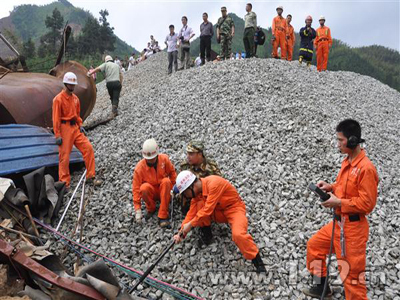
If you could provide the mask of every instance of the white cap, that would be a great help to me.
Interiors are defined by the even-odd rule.
[[[283,6],[279,6],[275,9],[277,10],[279,9],[283,10]]]
[[[145,159],[152,159],[156,157],[159,153],[159,148],[155,140],[156,139],[149,139],[145,141],[143,145],[142,154]]]
[[[111,61],[114,59],[109,55],[108,54],[105,58],[105,62]]]
[[[66,72],[63,79],[63,83],[74,85],[77,85],[78,81],[77,83],[77,77],[74,73],[70,72]]]
[[[194,181],[196,180],[196,176],[191,172],[187,170],[186,170],[179,173],[176,180],[176,186],[179,192],[179,194],[182,194],[187,188],[191,186]]]
[[[319,18],[319,20],[326,20],[324,16],[322,14]]]

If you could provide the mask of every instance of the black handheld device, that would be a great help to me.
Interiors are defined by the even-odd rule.
[[[316,185],[312,183],[309,185],[309,189],[313,192],[318,196],[320,197],[320,201],[323,202],[329,199],[330,197],[331,196],[316,186]]]

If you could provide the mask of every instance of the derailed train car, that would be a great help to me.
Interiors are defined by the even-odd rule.
[[[25,64],[25,60],[11,44],[0,34],[0,40],[3,44],[0,53],[0,124],[28,124],[43,127],[52,127],[52,102],[54,97],[62,90],[63,86],[62,80],[63,76],[66,72],[74,72],[77,76],[78,80],[78,84],[74,92],[79,98],[81,103],[81,116],[84,121],[89,116],[95,104],[96,98],[96,87],[93,79],[86,76],[88,71],[84,66],[77,62],[73,61],[67,61],[60,64],[71,29],[67,25],[64,35],[63,43],[60,50],[59,55],[54,68],[50,70],[48,74],[40,73],[30,73]],[[13,53],[14,58],[4,57],[4,49],[8,50]],[[22,69],[17,67],[20,62]]]

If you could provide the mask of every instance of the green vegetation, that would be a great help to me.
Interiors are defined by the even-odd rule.
[[[342,42],[340,40],[334,39],[329,58],[328,69],[336,71],[341,70],[346,71],[350,71],[370,76],[382,82],[399,91],[400,91],[400,52],[381,46],[376,45],[365,47],[353,48]],[[244,24],[244,20],[234,14],[230,14],[235,23],[235,35],[232,44],[232,50],[234,53],[244,51],[243,40]],[[257,52],[258,57],[263,58],[270,58],[272,51],[271,37],[272,38],[271,28],[263,29],[266,36],[266,41],[264,45],[258,47]],[[200,42],[198,37],[192,42],[191,49],[192,56],[199,56]],[[299,34],[296,34],[296,42],[293,55],[293,60],[297,60],[298,56],[300,40]],[[212,43],[212,49],[219,54],[220,48],[214,36]],[[313,64],[316,65],[316,56],[314,53]]]
[[[61,45],[62,33],[65,25],[68,24],[72,27],[72,34],[70,37],[64,59],[74,60],[78,61],[89,68],[92,65],[97,66],[102,62],[103,54],[109,54],[116,56],[125,57],[133,52],[138,53],[135,49],[120,39],[113,33],[113,29],[108,22],[107,18],[109,14],[107,10],[101,10],[99,19],[95,18],[90,12],[75,7],[66,0],[60,0],[44,6],[30,5],[22,5],[14,8],[10,15],[12,26],[11,28],[0,28],[3,33],[10,41],[27,59],[27,65],[31,71],[40,72],[48,72],[54,65],[59,50]]]

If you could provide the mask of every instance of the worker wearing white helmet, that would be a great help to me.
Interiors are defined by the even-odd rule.
[[[83,121],[80,115],[80,102],[78,98],[73,92],[78,82],[77,76],[71,72],[66,72],[63,78],[64,88],[53,100],[52,112],[53,128],[56,139],[56,143],[59,147],[59,180],[66,183],[68,189],[70,185],[69,158],[73,146],[75,145],[82,154],[87,171],[86,178],[91,181],[96,185],[100,185],[102,181],[94,180],[95,174],[95,160],[93,147],[83,132],[84,132],[82,125]]]
[[[329,27],[325,26],[325,17],[321,15],[319,19],[320,26],[316,31],[316,37],[314,41],[314,45],[317,53],[317,69],[319,72],[328,70],[327,69],[329,55],[329,52],[332,46],[332,41],[331,32]]]
[[[171,198],[170,192],[176,180],[176,174],[175,169],[169,158],[166,154],[159,154],[159,148],[155,140],[156,139],[148,139],[143,143],[142,153],[143,159],[139,161],[134,170],[132,186],[134,207],[135,211],[135,217],[138,224],[142,222],[141,200],[144,201],[146,208],[148,218],[156,212],[156,201],[160,200],[160,206],[158,214],[159,224],[162,227],[167,227],[170,225],[169,216],[169,205]]]
[[[272,42],[273,50],[272,54],[273,58],[275,58],[279,59],[278,50],[279,46],[281,50],[281,57],[279,57],[283,60],[286,60],[287,56],[287,46],[286,48],[288,38],[288,34],[289,34],[286,20],[282,15],[283,11],[283,7],[279,5],[276,9],[277,13],[277,16],[273,18],[271,30],[272,28]]]
[[[191,200],[190,210],[182,223],[180,233],[174,236],[176,243],[181,242],[193,227],[199,227],[210,226],[211,221],[222,223],[229,223],[232,233],[232,238],[245,258],[252,261],[256,268],[257,272],[266,272],[265,267],[260,255],[259,250],[248,231],[248,220],[246,216],[246,207],[235,188],[225,179],[219,176],[213,175],[203,178],[197,178],[191,171],[183,171],[177,176],[176,187],[179,193],[184,197]],[[209,244],[211,241],[212,235],[210,229],[209,236]]]
[[[105,62],[95,69],[88,72],[87,75],[89,77],[94,73],[96,73],[100,71],[104,74],[106,82],[106,86],[109,94],[112,105],[112,117],[116,117],[118,114],[118,110],[120,93],[122,88],[122,82],[123,80],[121,67],[117,64],[113,62],[113,58],[108,54],[105,58]]]

